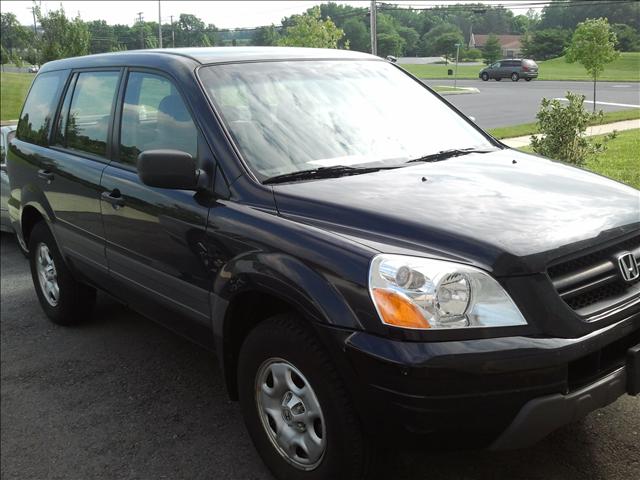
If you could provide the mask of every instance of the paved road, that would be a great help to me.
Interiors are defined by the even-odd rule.
[[[1,368],[1,479],[6,480],[173,479],[270,480],[244,429],[237,404],[228,400],[213,356],[111,301],[107,296],[100,296],[98,310],[91,322],[76,328],[61,328],[47,322],[37,303],[25,259],[20,255],[12,236],[1,234],[1,300],[0,304]],[[622,480],[636,478],[640,468],[640,400],[626,396],[607,408],[557,432],[536,447],[523,451],[498,453],[476,452],[433,452],[394,454],[380,473],[380,478],[399,480],[475,480],[495,478],[557,480],[572,478]]]
[[[450,95],[445,98],[468,115],[476,117],[477,124],[484,128],[491,128],[533,122],[542,98],[563,98],[567,91],[584,94],[587,100],[593,100],[592,83],[588,82],[548,81],[515,82],[505,79],[499,82],[492,80],[485,82],[478,80],[459,80],[457,85],[465,87],[475,87],[480,90],[480,94]],[[640,83],[627,83],[599,82],[597,93],[597,101],[618,104],[616,105],[597,104],[597,108],[606,111],[622,110],[633,107],[640,108]],[[423,80],[430,86],[444,85],[453,87],[453,80]],[[592,108],[592,104],[584,103],[588,108]]]

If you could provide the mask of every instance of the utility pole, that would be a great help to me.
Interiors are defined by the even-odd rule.
[[[370,8],[370,21],[371,43],[371,52],[373,55],[377,55],[377,39],[376,6],[376,0],[372,0]]]
[[[33,7],[28,7],[27,9],[32,11],[33,19],[33,24],[34,34],[37,34],[36,12],[36,9],[35,0],[34,3],[32,6]]]
[[[144,12],[139,12],[137,13],[138,17],[138,22],[140,25],[141,47],[141,49],[145,49],[144,34],[143,14],[143,13]]]
[[[174,28],[173,15],[170,16],[171,28],[172,44],[172,48],[175,48],[175,33]]]
[[[456,64],[455,68],[454,85],[454,89],[457,88],[457,75],[459,56],[459,52],[461,44],[460,43],[456,43],[455,45],[457,49],[456,52]]]
[[[158,0],[158,37],[159,39],[158,44],[159,48],[163,48],[162,27],[161,6],[161,0]]]

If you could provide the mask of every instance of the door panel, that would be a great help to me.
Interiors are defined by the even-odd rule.
[[[70,256],[72,260],[92,270],[89,274],[89,278],[96,274],[106,275],[105,239],[100,210],[100,182],[102,173],[106,165],[100,162],[90,160],[62,151],[51,149],[48,154],[39,171],[40,175],[50,173],[50,178],[39,178],[48,201],[56,215],[55,229],[64,254]]]
[[[130,286],[120,294],[130,303],[146,311],[150,308],[149,302],[159,302],[182,314],[208,326],[209,322],[208,294],[209,288],[208,274],[204,264],[203,241],[205,234],[209,206],[200,203],[197,194],[190,192],[151,188],[141,183],[136,172],[116,166],[108,166],[103,175],[102,186],[106,193],[121,199],[121,205],[115,205],[103,197],[102,210],[107,242],[107,255],[110,274],[119,282]]]
[[[172,82],[163,76],[147,72],[130,72],[127,77],[120,117],[117,159],[105,169],[102,180],[103,195],[101,201],[106,240],[106,254],[110,275],[120,285],[119,294],[136,309],[190,336],[200,336],[211,328],[208,298],[210,279],[206,266],[205,233],[210,200],[208,195],[188,191],[154,188],[142,184],[136,172],[136,158],[141,151],[156,149],[172,149],[184,151],[199,159],[203,149],[198,143],[198,131],[179,93]]]
[[[102,284],[107,277],[104,230],[101,215],[100,198],[101,192],[100,183],[102,174],[107,165],[109,130],[121,73],[120,69],[109,71],[85,71],[74,75],[65,95],[48,155],[38,171],[38,176],[48,201],[56,215],[55,229],[63,251],[84,275]]]

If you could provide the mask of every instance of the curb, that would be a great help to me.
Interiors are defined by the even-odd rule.
[[[435,92],[442,96],[451,95],[456,95],[473,94],[480,93],[480,89],[473,87],[456,87],[460,89],[461,90],[456,91],[443,91],[439,92],[437,91]]]

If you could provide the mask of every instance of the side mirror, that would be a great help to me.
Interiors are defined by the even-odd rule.
[[[182,151],[165,149],[159,150],[149,150],[141,152],[138,156],[137,163],[138,176],[144,184],[153,187],[172,189],[193,190],[199,190],[207,185],[207,176],[205,172],[197,169],[196,162],[194,158],[188,153]]]

